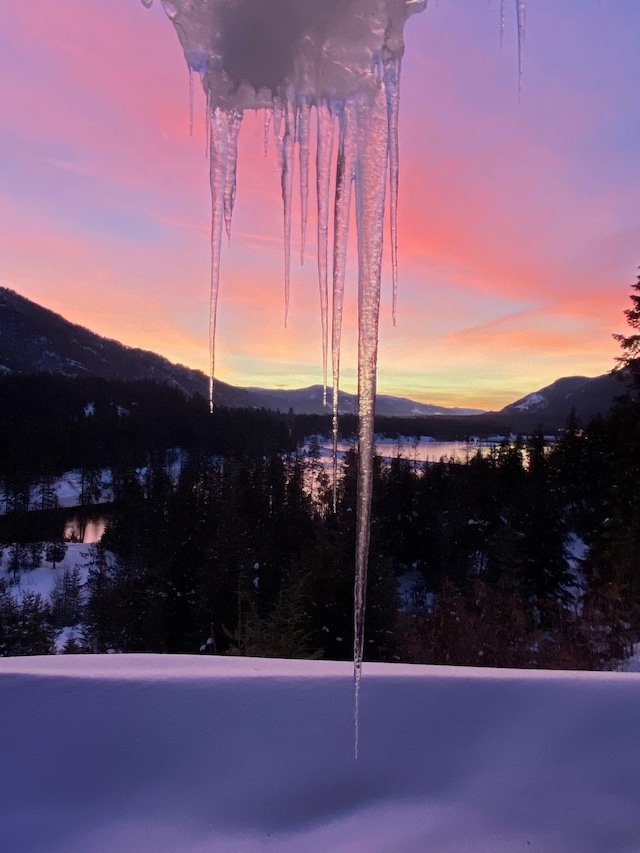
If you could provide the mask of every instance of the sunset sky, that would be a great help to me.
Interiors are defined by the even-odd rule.
[[[624,312],[640,260],[640,0],[529,0],[523,88],[519,102],[514,0],[507,0],[507,22],[500,51],[500,0],[430,0],[427,10],[407,21],[401,104],[400,287],[397,327],[392,327],[389,269],[384,275],[379,360],[379,391],[440,404],[497,408],[564,375],[598,375],[610,369],[618,349],[611,333],[625,331]],[[161,353],[172,360],[206,370],[208,357],[209,229],[210,207],[203,96],[196,90],[194,134],[189,136],[189,77],[176,34],[158,2],[148,10],[137,0],[0,0],[0,284],[106,336]],[[313,221],[304,268],[294,261],[288,329],[283,328],[282,207],[274,146],[263,156],[263,116],[244,116],[232,244],[223,251],[217,349],[217,377],[234,384],[294,388],[322,381],[321,351]],[[343,360],[344,388],[355,391],[355,252],[351,254]],[[298,230],[294,231],[293,254],[298,256]]]

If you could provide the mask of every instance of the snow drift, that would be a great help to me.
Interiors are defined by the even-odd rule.
[[[540,853],[631,853],[640,850],[640,676],[632,674],[550,673],[367,664],[362,685],[360,758],[353,759],[352,672],[348,663],[132,655],[125,656],[4,659],[0,661],[1,850],[56,853],[152,851],[323,851],[494,853],[531,850]]]

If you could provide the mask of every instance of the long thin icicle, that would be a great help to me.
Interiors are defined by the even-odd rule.
[[[336,190],[334,213],[333,286],[332,309],[332,456],[333,478],[333,511],[337,511],[338,453],[338,426],[341,338],[344,290],[352,188],[355,172],[357,149],[357,114],[354,99],[350,98],[345,104],[340,120],[340,135],[337,165]]]
[[[281,182],[284,211],[285,299],[284,324],[287,327],[290,294],[291,240],[293,179],[294,171],[294,159],[296,135],[296,109],[293,90],[290,88],[287,93],[284,108],[284,133],[281,149],[278,154],[282,156]]]
[[[205,157],[208,158],[210,157],[212,126],[212,111],[213,109],[210,94],[207,90],[206,99],[206,118],[205,141]]]
[[[228,115],[227,161],[227,167],[225,188],[224,195],[224,214],[225,228],[228,240],[231,241],[231,226],[233,210],[235,202],[237,175],[237,157],[238,139],[242,118],[242,114],[232,109]]]
[[[193,136],[194,120],[194,95],[193,76],[193,72],[190,66],[188,66],[189,80],[189,134],[191,138]]]
[[[317,107],[316,187],[317,197],[317,254],[321,323],[323,371],[323,406],[327,407],[328,339],[328,234],[329,200],[331,176],[330,174],[333,150],[334,122],[329,105],[323,100]]]
[[[210,158],[210,181],[212,194],[210,344],[210,406],[213,410],[214,360],[222,228],[230,232],[236,185],[237,138],[243,110],[272,106],[284,209],[285,277],[285,326],[289,312],[292,196],[296,142],[300,153],[302,224],[301,257],[306,242],[310,107],[318,108],[318,268],[323,328],[324,382],[328,349],[328,202],[333,129],[330,111],[340,114],[341,137],[335,207],[332,340],[334,430],[334,474],[337,481],[337,423],[342,317],[351,192],[355,180],[358,229],[358,429],[359,459],[357,481],[356,578],[354,586],[354,670],[356,753],[358,744],[358,704],[364,645],[364,624],[374,450],[373,437],[382,243],[387,166],[392,202],[392,263],[394,271],[394,323],[396,311],[397,255],[397,113],[404,24],[409,16],[424,9],[428,0],[350,0],[346,3],[301,2],[290,32],[287,23],[289,2],[281,26],[259,33],[261,51],[247,50],[245,16],[253,5],[226,0],[163,0],[163,8],[175,27],[189,67],[200,75],[207,95],[207,154]],[[521,37],[524,41],[524,0],[517,0]]]
[[[225,195],[227,182],[229,127],[229,115],[220,108],[216,108],[209,117],[210,133],[210,182],[212,203],[211,250],[211,279],[210,302],[209,335],[210,359],[209,392],[209,409],[213,412],[215,355],[215,345],[218,297],[220,274],[221,241],[224,216]]]
[[[284,124],[283,119],[284,115],[282,107],[276,101],[273,108],[273,127],[277,156],[277,162],[278,170],[282,172],[284,165]]]
[[[398,127],[400,92],[400,82],[401,62],[400,58],[387,58],[384,63],[384,80],[386,93],[388,121],[389,168],[390,210],[391,252],[392,272],[392,320],[395,327],[397,318],[398,276],[398,229],[397,225],[398,207],[399,161],[399,140]]]
[[[309,168],[310,118],[310,109],[307,99],[302,96],[298,112],[298,124],[297,131],[299,147],[300,188],[301,200],[301,264],[304,264],[306,239],[309,189]]]
[[[265,108],[264,113],[264,154],[266,158],[268,151],[268,147],[270,127],[271,123],[272,115],[271,111]]]
[[[358,447],[356,545],[356,572],[354,588],[354,685],[355,753],[357,758],[359,735],[359,698],[364,646],[364,634],[374,457],[375,451],[374,430],[381,267],[383,243],[383,228],[388,150],[388,120],[384,87],[380,86],[372,103],[368,98],[358,99],[358,152],[356,168],[356,209],[358,233]]]

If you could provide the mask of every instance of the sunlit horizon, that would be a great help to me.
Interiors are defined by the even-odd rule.
[[[501,56],[498,4],[441,0],[407,23],[400,128],[400,286],[397,327],[392,327],[389,258],[383,278],[378,391],[438,405],[497,409],[566,375],[599,376],[612,368],[618,348],[611,334],[625,330],[624,312],[640,259],[639,51],[640,9],[633,0],[538,0],[528,11],[523,92],[519,102],[514,11],[510,2]],[[194,133],[190,137],[188,75],[174,29],[157,3],[149,11],[137,0],[111,0],[108,11],[100,0],[41,0],[36,11],[10,0],[0,10],[0,174],[0,284],[98,333],[206,372],[208,368],[209,197],[203,98],[196,85]],[[298,235],[294,229],[291,305],[288,328],[284,329],[282,210],[274,146],[263,156],[263,117],[250,114],[243,121],[232,245],[223,249],[216,369],[218,379],[243,387],[296,388],[322,383],[320,324],[316,276],[314,218],[310,218],[305,266],[296,266]],[[347,280],[342,388],[355,393],[355,247]]]

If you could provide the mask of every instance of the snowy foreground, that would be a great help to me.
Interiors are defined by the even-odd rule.
[[[346,663],[139,655],[0,659],[0,851],[53,853],[249,851],[404,853],[495,853],[526,851],[541,853],[630,853],[640,850],[640,674],[549,673],[377,664],[365,664],[361,700],[360,758],[353,756],[351,665]]]

